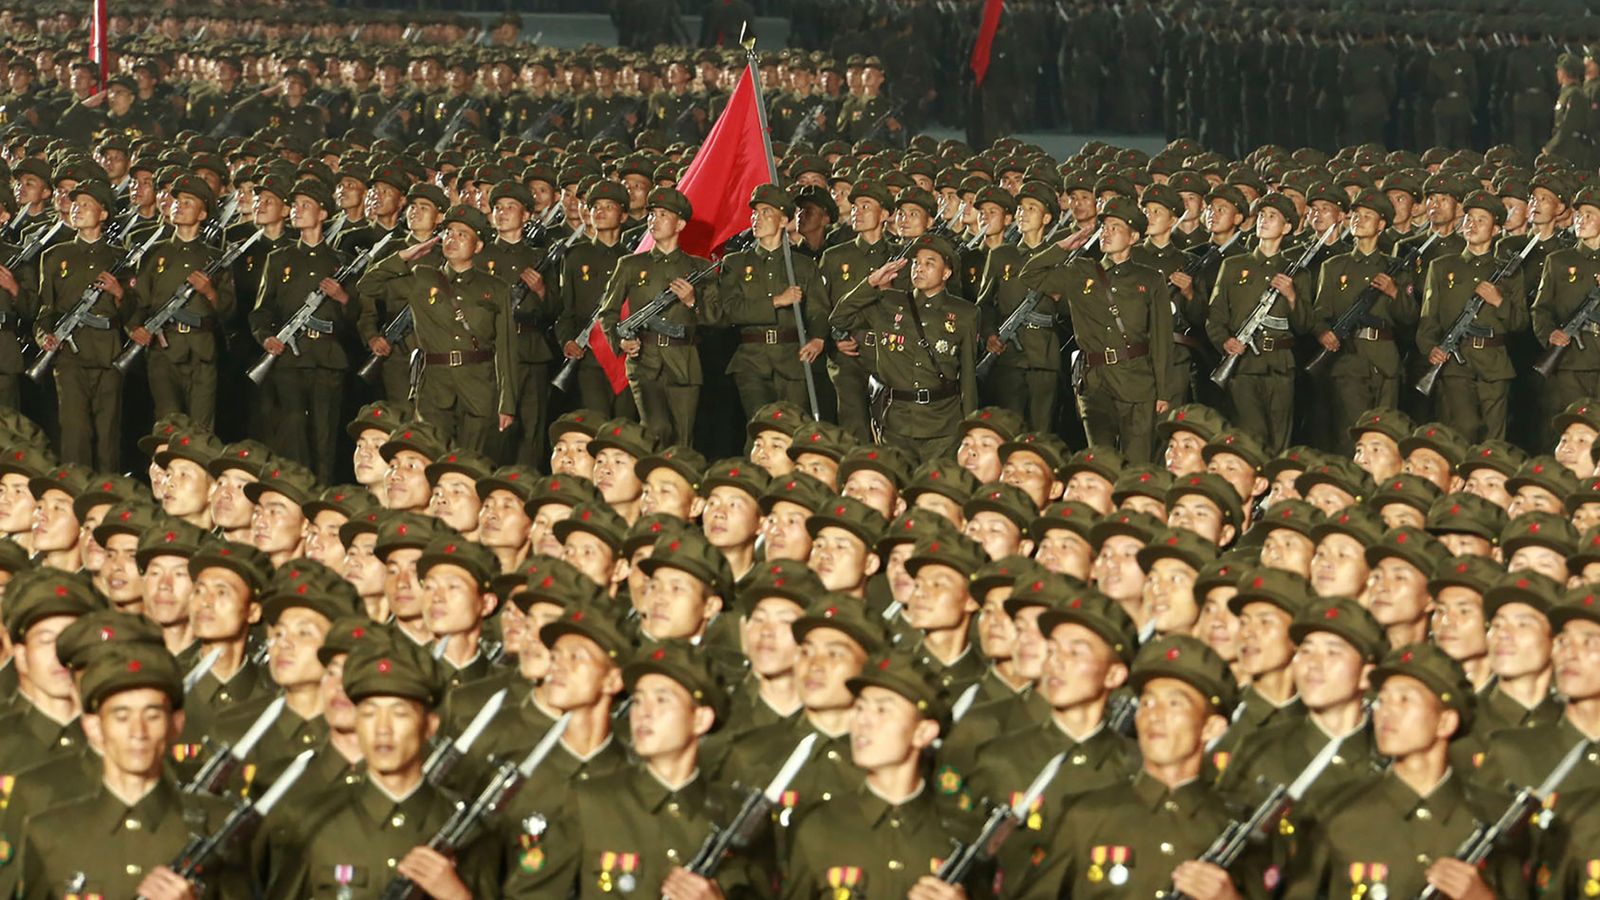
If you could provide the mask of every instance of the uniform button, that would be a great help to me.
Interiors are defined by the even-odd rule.
[[[1591,762],[1595,762],[1600,761],[1600,753],[1595,752],[1591,752],[1587,754],[1587,760]]]
[[[1426,867],[1430,862],[1429,857],[1425,854],[1418,854],[1416,858],[1418,865]]]
[[[889,821],[890,826],[893,828],[899,828],[902,822],[897,818],[891,818]]]
[[[231,696],[225,691],[218,693],[217,698],[219,702],[227,702],[231,700]]]
[[[831,800],[831,792],[824,791],[822,795],[822,799],[826,802]]]
[[[892,871],[898,871],[904,868],[904,864],[898,860],[889,860],[887,864],[888,868]]]
[[[1431,813],[1429,809],[1425,808],[1419,808],[1416,812],[1416,818],[1423,821],[1427,821],[1431,819]]]
[[[1163,842],[1159,845],[1159,849],[1162,854],[1170,856],[1174,854],[1175,850],[1174,846],[1169,842]]]
[[[387,858],[386,861],[386,866],[389,868],[394,868],[396,865],[396,858]]]
[[[63,747],[68,747],[72,746],[74,742],[72,736],[64,735],[59,738],[59,745]]]
[[[668,848],[666,852],[666,857],[670,860],[676,861],[679,857],[678,851],[674,848]]]
[[[125,872],[131,876],[137,876],[142,874],[142,867],[136,864],[130,863],[125,866]]]
[[[1083,754],[1075,754],[1071,759],[1071,763],[1074,765],[1084,765],[1087,761],[1087,757]]]
[[[677,802],[668,803],[667,810],[670,814],[677,815],[680,808]]]
[[[579,780],[583,781],[587,781],[590,777],[588,772],[582,772],[578,774]]]
[[[1178,806],[1175,801],[1168,800],[1163,802],[1163,810],[1167,812],[1175,812],[1178,810]]]
[[[123,823],[126,829],[132,831],[140,830],[142,826],[140,821],[136,819],[130,818]]]
[[[301,742],[304,744],[311,744],[314,740],[314,736],[309,733],[305,733],[301,735]]]
[[[396,813],[390,820],[391,826],[398,828],[404,825],[405,821],[405,815],[402,813]]]
[[[1336,765],[1343,765],[1345,762],[1344,758],[1340,755],[1335,754],[1332,758],[1331,762]]]
[[[840,757],[839,753],[835,750],[829,750],[827,753],[827,758],[831,761],[838,761]]]

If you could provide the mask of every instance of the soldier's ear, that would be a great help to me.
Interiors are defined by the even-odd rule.
[[[426,737],[430,739],[436,734],[440,725],[440,717],[438,713],[430,710],[426,716]]]
[[[260,621],[262,613],[261,605],[257,602],[251,601],[247,614],[247,622],[250,624],[256,624]]]
[[[869,552],[866,556],[864,566],[865,576],[870,577],[878,572],[882,565],[882,561],[879,555],[875,552]]]
[[[1224,524],[1219,531],[1218,547],[1228,547],[1234,540],[1238,534],[1236,526],[1229,524]]]
[[[1226,733],[1230,724],[1229,719],[1219,714],[1213,713],[1206,718],[1201,734],[1203,743],[1209,745]]]
[[[1362,666],[1359,678],[1359,688],[1364,695],[1370,692],[1371,688],[1371,674],[1375,667],[1372,663],[1367,663]]]
[[[172,712],[172,730],[169,738],[173,738],[182,733],[186,722],[186,714],[184,710],[180,709]]]
[[[1126,664],[1119,660],[1114,662],[1107,669],[1102,683],[1109,693],[1121,687],[1126,683],[1130,673]]]
[[[709,733],[716,721],[715,711],[711,707],[702,705],[694,708],[692,723],[694,734],[698,737],[702,737]]]
[[[83,730],[90,746],[102,752],[104,747],[102,723],[99,714],[84,712],[80,718]]]
[[[926,718],[920,718],[912,730],[911,740],[912,746],[919,751],[923,750],[933,745],[940,735],[941,728],[937,720]]]

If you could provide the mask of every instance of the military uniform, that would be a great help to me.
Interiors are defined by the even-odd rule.
[[[1021,346],[1011,345],[996,358],[985,387],[985,395],[997,404],[1023,413],[1031,430],[1049,431],[1052,427],[1061,360],[1055,327],[1066,317],[1066,306],[1051,296],[1041,296],[1038,305],[1022,324],[1015,338]],[[999,328],[1024,300],[1031,289],[1023,283],[1022,274],[1029,260],[1051,248],[1004,244],[988,252],[978,283],[977,303],[982,315],[981,333],[985,339],[996,334]]]
[[[1399,399],[1399,384],[1403,373],[1395,335],[1399,326],[1413,327],[1420,307],[1411,281],[1404,273],[1395,279],[1398,294],[1393,299],[1373,288],[1376,297],[1356,330],[1341,346],[1321,383],[1327,385],[1331,408],[1329,419],[1333,424],[1354,422],[1365,409],[1397,407]],[[1363,255],[1357,249],[1329,259],[1319,270],[1313,313],[1313,333],[1319,337],[1330,332],[1335,322],[1357,302],[1375,276],[1387,272],[1394,260],[1378,251]]]
[[[1166,280],[1174,273],[1184,271],[1193,259],[1179,242],[1178,230],[1174,228],[1171,241],[1164,248],[1157,245],[1147,238],[1133,249],[1132,261],[1156,270],[1167,287],[1172,312],[1173,332],[1173,346],[1164,398],[1172,409],[1189,402],[1193,395],[1192,382],[1196,360],[1208,357],[1210,352],[1204,336],[1206,297],[1196,284],[1192,298],[1187,299]]]
[[[1567,84],[1561,88],[1556,101],[1551,136],[1542,149],[1546,152],[1559,156],[1579,166],[1588,166],[1593,140],[1591,132],[1594,127],[1589,114],[1589,105],[1580,84]]]
[[[829,371],[837,401],[837,422],[858,440],[870,439],[867,378],[870,374],[871,356],[875,351],[876,334],[869,328],[834,332],[834,341],[848,339],[855,343],[859,355],[853,356],[835,348],[830,352]],[[869,243],[858,237],[825,250],[819,266],[826,283],[831,308],[836,309],[843,297],[891,258],[892,248],[887,240]]]
[[[1234,421],[1244,430],[1261,439],[1269,453],[1278,453],[1288,445],[1294,405],[1294,333],[1307,331],[1312,319],[1314,281],[1311,272],[1303,271],[1294,277],[1297,299],[1292,306],[1279,294],[1268,314],[1284,318],[1289,329],[1264,328],[1259,338],[1261,353],[1246,348],[1227,387]],[[1213,346],[1220,348],[1234,336],[1254,309],[1273,277],[1285,272],[1294,261],[1286,250],[1267,257],[1259,249],[1223,260],[1212,291],[1206,330]]]
[[[390,276],[374,275],[370,282],[365,275],[354,288],[360,303],[356,329],[364,345],[370,346],[372,338],[382,336],[389,323],[406,307],[403,298],[386,297],[382,288]],[[416,343],[415,328],[401,339],[391,344],[391,353],[378,364],[384,398],[414,410],[411,355]],[[362,235],[361,230],[348,234],[349,239],[338,244],[341,253],[361,252],[382,239],[384,233],[374,225],[371,233]],[[393,241],[385,247],[399,247],[392,253],[387,253],[366,274],[371,275],[383,268],[383,263],[422,242],[415,234],[405,229],[402,241],[397,244]],[[437,269],[444,266],[444,257],[436,244],[404,267],[429,266]],[[404,225],[397,225],[397,230],[404,230]]]
[[[738,329],[740,344],[727,365],[726,374],[734,378],[743,408],[749,416],[766,404],[782,400],[807,408],[808,401],[803,364],[798,357],[801,344],[795,318],[797,310],[803,312],[807,339],[821,339],[826,335],[828,310],[816,264],[802,254],[791,254],[794,282],[801,288],[802,298],[798,305],[775,309],[771,299],[788,288],[788,272],[782,247],[768,251],[759,246],[725,257],[718,282],[713,322]]]
[[[12,272],[19,289],[16,295],[0,290],[0,405],[18,410],[21,406],[21,388],[19,377],[24,370],[22,322],[34,320],[38,313],[38,272],[36,264],[21,266]],[[14,258],[20,248],[12,244],[0,241],[0,258],[8,261]]]
[[[582,330],[590,325],[602,301],[606,287],[618,263],[628,252],[627,246],[620,241],[610,246],[591,238],[577,242],[562,258],[559,280],[561,312],[556,328],[558,343],[562,346],[576,339]],[[613,390],[604,370],[596,360],[591,349],[579,362],[575,377],[579,405],[584,408],[597,410],[609,417],[637,417],[632,411],[632,393]]]
[[[1506,336],[1527,327],[1528,319],[1522,273],[1519,269],[1497,283],[1503,299],[1499,307],[1483,303],[1473,322],[1489,332],[1486,336],[1464,338],[1459,349],[1466,362],[1446,361],[1435,388],[1438,419],[1473,441],[1505,437],[1509,384],[1515,373],[1505,348]],[[1466,250],[1434,261],[1427,270],[1416,343],[1424,357],[1437,345],[1471,299],[1479,283],[1487,281],[1504,262],[1489,253],[1475,256]]]
[[[547,278],[543,297],[535,293],[519,280],[521,271],[531,268],[543,275],[544,253],[525,241],[507,242],[497,236],[485,246],[477,261],[483,269],[507,282],[512,304],[513,327],[516,334],[516,372],[514,386],[517,419],[520,424],[522,437],[515,454],[517,463],[530,465],[547,457],[545,430],[548,413],[551,364],[559,358],[558,348],[552,346],[552,329],[561,309],[555,279]]]
[[[954,821],[940,810],[930,786],[925,782],[913,796],[894,804],[864,785],[831,806],[825,814],[802,819],[795,830],[793,847],[781,896],[785,898],[829,898],[902,897],[922,876],[935,874],[951,850],[950,837],[971,831],[977,823]],[[968,878],[976,883],[982,874],[976,873]]]
[[[1565,328],[1596,286],[1600,271],[1600,252],[1581,245],[1570,249],[1557,250],[1546,257],[1530,312],[1533,332],[1540,344],[1548,347],[1551,331]],[[1546,416],[1552,417],[1574,401],[1600,394],[1600,324],[1590,323],[1568,338],[1574,338],[1562,355],[1557,367],[1545,381],[1541,395]]]
[[[192,292],[178,313],[158,337],[153,335],[148,359],[149,379],[157,418],[177,411],[187,413],[196,426],[211,429],[216,405],[220,323],[233,316],[235,301],[231,274],[223,270],[211,279],[218,300],[213,304],[197,290]],[[189,272],[202,271],[223,254],[199,238],[186,242],[174,236],[153,246],[143,259],[137,278],[138,293],[143,301],[129,325],[141,324],[160,310],[186,284]]]

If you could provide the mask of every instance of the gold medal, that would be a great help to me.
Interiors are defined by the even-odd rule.
[[[1600,880],[1590,879],[1585,882],[1583,889],[1585,897],[1593,897],[1600,896]]]
[[[1098,884],[1105,879],[1105,873],[1099,864],[1091,864],[1087,871],[1086,876],[1088,881],[1094,884]]]

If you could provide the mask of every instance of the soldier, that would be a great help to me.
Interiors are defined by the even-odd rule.
[[[1593,141],[1591,133],[1594,125],[1583,86],[1583,60],[1569,53],[1561,53],[1556,62],[1556,80],[1559,87],[1551,136],[1543,147],[1543,151],[1569,161],[1578,167],[1588,167]]]
[[[0,751],[0,776],[10,776],[54,752],[72,752],[84,745],[80,698],[70,674],[57,657],[56,641],[60,633],[78,618],[95,610],[96,596],[86,577],[43,569],[23,575],[8,585],[4,624],[14,646],[13,662],[17,677],[16,700],[1,719],[11,737]]]
[[[848,225],[855,235],[854,240],[835,245],[824,251],[820,266],[828,290],[830,309],[837,309],[842,299],[889,259],[891,247],[884,239],[885,222],[892,199],[886,186],[875,180],[859,179],[849,192]],[[868,377],[876,344],[876,334],[869,327],[852,331],[833,331],[834,352],[830,358],[829,370],[837,400],[837,422],[858,440],[867,440],[871,434],[868,406]]]
[[[706,300],[709,309],[716,309],[716,283],[702,279],[698,286],[688,281],[711,267],[710,261],[681,252],[678,241],[693,214],[688,198],[673,188],[657,188],[649,193],[649,233],[655,245],[648,251],[625,258],[615,268],[600,304],[600,318],[608,339],[627,356],[628,381],[644,424],[665,444],[690,442],[693,436],[702,375],[696,335],[699,302]],[[677,299],[650,324],[625,341],[615,330],[626,314],[635,314],[666,291]],[[684,329],[681,337],[667,331],[674,328]]]
[[[782,400],[803,407],[809,404],[801,366],[810,367],[823,351],[828,310],[816,264],[803,254],[797,257],[779,244],[788,241],[788,226],[795,208],[792,196],[774,184],[756,187],[749,202],[755,247],[726,256],[716,290],[717,305],[707,319],[739,329],[739,344],[724,373],[734,378],[747,417],[769,403]],[[807,342],[803,345],[793,324],[795,315],[803,315]]]
[[[578,401],[587,409],[599,410],[606,417],[636,417],[631,392],[617,388],[608,371],[599,364],[592,349],[587,351],[575,342],[584,332],[594,338],[594,329],[606,287],[619,260],[630,251],[620,239],[621,222],[628,203],[627,191],[615,182],[602,180],[590,188],[586,200],[591,238],[578,243],[562,258],[560,274],[561,312],[556,328],[567,364],[579,359],[576,376]]]
[[[1052,297],[1042,297],[1009,342],[1001,342],[996,333],[1036,287],[1023,283],[1022,274],[1032,257],[1050,250],[1042,245],[1046,225],[1059,217],[1052,191],[1041,182],[1025,182],[1014,199],[1005,189],[991,186],[979,191],[973,201],[981,216],[996,217],[977,292],[987,353],[996,354],[986,392],[998,404],[1025,414],[1025,420],[1033,430],[1048,431],[1052,425],[1061,358],[1054,331],[1064,311]],[[1003,241],[1003,233],[1014,209],[1018,212],[1021,241],[1014,246]]]
[[[505,432],[515,420],[516,350],[509,293],[504,282],[474,265],[489,231],[487,219],[476,208],[457,205],[444,217],[445,229],[441,243],[443,264],[437,267],[417,262],[432,246],[426,241],[390,256],[362,277],[360,291],[384,299],[391,309],[407,305],[412,311],[423,368],[415,386],[418,417],[438,427],[445,441],[471,451],[485,450],[493,431]]]
[[[869,329],[877,333],[879,344],[874,369],[881,382],[879,422],[884,441],[939,456],[952,449],[962,417],[976,409],[976,380],[973,372],[977,313],[969,304],[958,303],[944,290],[960,263],[955,249],[943,238],[924,236],[914,244],[912,260],[902,257],[881,266],[837,304],[830,321],[834,328],[846,331]],[[911,292],[890,288],[893,280],[913,259]]]
[[[270,558],[249,545],[207,540],[189,560],[190,579],[194,582],[192,628],[203,655],[219,648],[222,652],[186,696],[186,720],[182,730],[189,743],[199,743],[210,731],[217,714],[270,690],[268,675],[248,658],[250,631],[261,618],[261,608],[256,595],[266,585],[271,569]]]
[[[1495,284],[1488,280],[1505,264],[1492,253],[1493,239],[1504,219],[1505,207],[1493,196],[1481,191],[1470,194],[1465,201],[1464,251],[1438,259],[1427,268],[1416,346],[1426,355],[1430,366],[1443,366],[1437,388],[1440,421],[1462,433],[1470,441],[1505,437],[1509,383],[1514,374],[1505,346],[1506,335],[1527,327],[1526,295],[1523,286],[1524,274],[1519,267]],[[1458,354],[1466,363],[1459,362],[1437,346],[1475,295],[1482,302],[1471,323],[1488,333],[1463,336]]]
[[[1548,348],[1565,347],[1558,366],[1546,380],[1542,408],[1551,415],[1580,399],[1600,393],[1594,374],[1600,365],[1596,350],[1574,345],[1574,339],[1600,333],[1600,322],[1584,322],[1576,336],[1564,331],[1595,286],[1600,286],[1600,193],[1586,188],[1573,197],[1573,230],[1578,242],[1574,248],[1555,250],[1547,255],[1530,312],[1535,336]]]
[[[550,334],[560,307],[554,286],[547,286],[541,271],[546,256],[524,239],[524,230],[535,209],[533,193],[520,183],[508,180],[497,183],[489,195],[490,219],[496,236],[484,245],[479,264],[508,283],[514,303],[513,320],[517,335],[517,373],[515,388],[522,439],[516,442],[516,462],[527,466],[546,456],[545,448],[550,365],[556,358]]]

